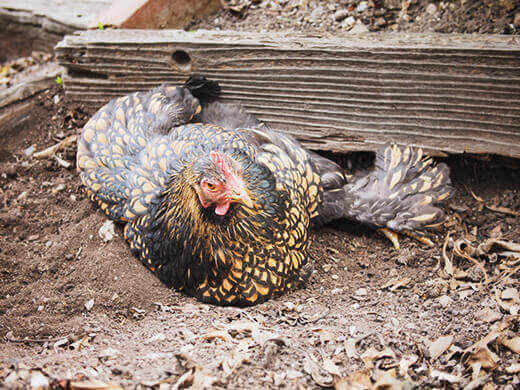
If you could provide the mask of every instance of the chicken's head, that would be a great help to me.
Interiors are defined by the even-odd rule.
[[[241,203],[249,208],[253,207],[253,203],[240,173],[231,158],[220,152],[212,151],[209,155],[209,159],[203,159],[199,164],[200,179],[195,188],[202,207],[207,208],[211,206],[215,206],[215,213],[221,216],[226,215],[232,202]]]

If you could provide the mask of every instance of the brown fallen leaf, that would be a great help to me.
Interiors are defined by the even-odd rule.
[[[513,295],[515,291],[507,291],[510,290],[517,290],[515,289],[507,289],[502,292],[497,290],[495,293],[495,299],[498,304],[504,311],[514,315],[518,314],[518,311],[520,306],[518,296],[518,291],[516,291],[516,295]]]
[[[240,346],[236,347],[231,353],[225,356],[222,360],[220,364],[224,372],[224,377],[227,378],[232,374],[245,362],[249,361],[249,353],[245,351],[247,349]]]
[[[430,376],[438,380],[451,383],[459,383],[461,379],[460,375],[457,375],[451,374],[437,370],[433,370],[430,374]]]
[[[345,341],[345,348],[346,354],[348,358],[354,358],[358,356],[358,353],[356,347],[356,339],[352,338],[350,338]]]
[[[428,346],[429,355],[431,360],[434,361],[438,358],[445,352],[449,349],[453,341],[453,335],[449,335],[447,336],[441,336],[436,340],[431,342]]]
[[[478,245],[476,252],[476,255],[480,256],[489,255],[493,253],[501,254],[505,252],[513,257],[520,258],[520,244],[514,242],[491,238]]]
[[[121,386],[113,384],[105,383],[101,381],[97,380],[89,380],[85,381],[77,382],[74,381],[70,382],[69,385],[70,390],[124,390]]]
[[[365,369],[360,371],[356,371],[346,376],[347,377],[337,378],[334,382],[334,386],[335,390],[372,390],[372,382],[370,378],[369,370]]]
[[[490,351],[486,346],[477,350],[470,355],[466,363],[472,367],[478,364],[479,367],[486,369],[494,369],[499,361],[500,360],[497,355]]]
[[[399,374],[404,377],[407,376],[409,368],[418,361],[418,356],[414,354],[410,355],[408,355],[403,357],[399,363]]]
[[[507,373],[511,374],[515,374],[520,373],[520,363],[516,363],[511,365],[505,369]]]
[[[502,338],[504,339],[499,339],[500,343],[511,350],[512,351],[518,354],[520,354],[520,336],[515,336],[514,338],[508,339]]]
[[[387,288],[392,292],[401,287],[405,287],[411,280],[411,278],[407,277],[401,279],[397,278],[394,278],[390,280],[381,287],[381,289],[385,289]]]
[[[485,308],[475,313],[474,318],[482,322],[492,323],[497,321],[501,319],[502,315],[498,312],[490,309],[491,308]]]
[[[365,364],[366,368],[370,369],[374,367],[374,362],[380,359],[388,357],[394,359],[396,358],[394,351],[388,347],[381,351],[376,350],[374,347],[371,347],[361,355],[361,359]]]
[[[318,329],[313,329],[313,332],[315,332],[319,335],[320,343],[323,344],[324,344],[331,341],[335,339],[335,337],[332,333],[327,330],[320,328],[316,328]]]
[[[226,330],[221,330],[213,329],[201,336],[200,339],[204,341],[211,341],[216,339],[220,339],[227,342],[232,341],[233,339]]]
[[[311,376],[315,383],[322,387],[330,387],[334,384],[333,378],[330,374],[323,369],[318,363],[315,357],[311,354],[306,356],[304,364],[304,370]]]
[[[323,368],[332,375],[338,377],[342,376],[338,366],[330,359],[324,357],[323,360]]]
[[[376,381],[373,386],[373,390],[400,390],[403,388],[403,384],[395,378],[395,372],[392,370],[388,371],[376,371]]]

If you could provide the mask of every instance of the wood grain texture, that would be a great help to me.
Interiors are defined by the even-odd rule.
[[[313,37],[282,33],[211,32],[207,31],[187,32],[174,30],[152,31],[115,30],[111,31],[87,31],[66,37],[56,48],[57,58],[69,73],[64,77],[66,93],[73,100],[98,108],[112,98],[137,90],[147,90],[162,83],[180,84],[192,73],[203,74],[220,82],[225,101],[241,101],[246,109],[274,127],[285,130],[311,148],[335,151],[372,150],[389,141],[420,146],[434,153],[490,153],[520,158],[520,44],[516,38],[508,36],[393,34],[334,37]]]
[[[31,51],[36,50],[51,52],[56,44],[62,39],[65,34],[69,34],[77,30],[85,29],[96,21],[96,13],[110,5],[111,0],[21,0],[0,0],[0,62],[8,58],[25,55],[29,55]]]

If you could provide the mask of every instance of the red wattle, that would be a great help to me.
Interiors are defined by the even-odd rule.
[[[217,206],[215,208],[215,212],[216,214],[221,216],[225,215],[228,211],[230,206],[230,201],[228,200],[223,203],[217,204]]]

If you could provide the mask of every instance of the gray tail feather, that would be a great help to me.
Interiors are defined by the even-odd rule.
[[[437,205],[451,196],[453,192],[449,175],[449,168],[445,163],[435,164],[430,157],[424,157],[422,149],[387,144],[376,152],[375,167],[369,174],[356,176],[353,181],[341,187],[325,190],[317,222],[324,223],[339,218],[347,218],[356,220],[362,223],[378,227],[386,227],[395,231],[409,231],[419,234],[425,229],[437,227],[445,220],[445,214]]]

